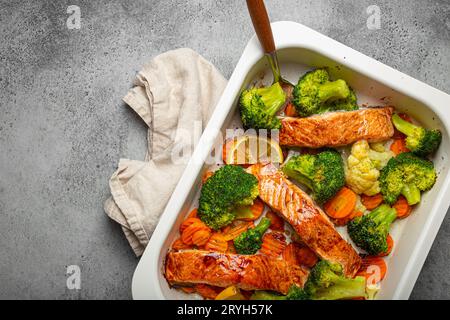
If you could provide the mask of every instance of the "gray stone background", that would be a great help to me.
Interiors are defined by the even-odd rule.
[[[146,145],[145,127],[140,119],[121,102],[136,73],[144,63],[157,54],[177,47],[190,47],[214,63],[225,76],[229,77],[253,31],[243,0],[195,0],[191,1],[145,0],[98,1],[76,0],[64,1],[0,0],[0,298],[49,299],[131,299],[131,278],[137,262],[118,226],[107,218],[101,206],[108,195],[108,179],[115,169],[120,157],[143,159]],[[272,20],[290,20],[300,22],[349,46],[444,91],[449,92],[450,78],[450,0],[405,0],[399,1],[369,0],[336,1],[326,0],[266,0]],[[446,217],[412,294],[413,299],[450,299],[450,216]],[[71,291],[66,288],[66,265],[79,265],[82,270],[81,291]],[[379,5],[382,14],[381,30],[368,30],[366,8],[373,4]],[[66,26],[68,5],[78,5],[81,9],[81,30],[69,30]]]

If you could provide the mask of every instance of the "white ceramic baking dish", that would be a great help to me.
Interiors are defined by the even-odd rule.
[[[278,22],[271,24],[283,74],[295,83],[302,72],[315,67],[328,67],[332,76],[345,79],[357,92],[360,103],[371,105],[393,104],[398,110],[407,112],[428,127],[441,128],[443,135],[442,145],[433,160],[439,173],[437,182],[433,189],[425,194],[421,203],[409,218],[395,223],[391,232],[395,241],[394,253],[387,259],[389,270],[382,284],[378,299],[404,299],[408,298],[440,226],[450,204],[449,188],[450,180],[449,169],[447,165],[450,140],[450,96],[368,57],[344,45],[300,24],[291,22]],[[201,177],[207,166],[203,163],[217,143],[223,142],[216,139],[218,132],[230,127],[235,120],[237,100],[240,90],[267,71],[267,64],[257,39],[255,35],[248,43],[204,133],[174,192],[146,249],[137,267],[133,278],[132,291],[134,299],[185,299],[194,297],[169,287],[163,275],[164,259],[170,245],[178,235],[178,227],[189,210],[196,205]]]

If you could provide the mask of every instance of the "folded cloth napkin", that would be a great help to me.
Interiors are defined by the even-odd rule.
[[[214,66],[198,54],[190,49],[183,48],[164,53],[152,59],[138,74],[135,81],[135,87],[131,89],[123,99],[142,119],[148,125],[148,150],[144,161],[121,159],[118,168],[109,181],[111,196],[104,204],[105,211],[109,217],[119,223],[134,252],[138,257],[142,254],[175,187],[187,163],[173,158],[174,150],[191,150],[201,136],[194,131],[202,131],[206,125],[218,100],[226,85],[226,80]]]

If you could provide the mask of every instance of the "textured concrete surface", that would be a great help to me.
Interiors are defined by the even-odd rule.
[[[136,71],[155,54],[178,47],[191,47],[213,62],[226,77],[230,76],[252,31],[243,0],[214,1],[210,0],[170,1],[161,0],[111,1],[72,0],[68,1],[3,1],[0,7],[0,298],[122,299],[131,297],[130,288],[132,275],[137,262],[119,228],[103,214],[102,204],[108,195],[107,182],[120,157],[142,159],[145,152],[145,128],[140,119],[123,105],[121,98],[130,86]],[[450,2],[446,0],[411,1],[359,0],[298,0],[266,1],[272,20],[291,20],[300,22],[439,89],[450,92]],[[450,215],[443,224],[412,294],[413,299],[450,299]],[[66,265],[80,265],[82,274],[81,290],[71,291],[66,288]],[[381,30],[368,30],[366,8],[373,3],[381,7]],[[78,5],[81,10],[81,30],[69,30],[66,26],[68,5]]]

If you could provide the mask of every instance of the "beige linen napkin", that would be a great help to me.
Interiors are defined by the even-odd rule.
[[[148,242],[165,207],[187,163],[186,161],[172,161],[172,150],[192,150],[200,136],[194,133],[196,128],[203,130],[226,84],[226,80],[211,63],[190,49],[183,48],[164,53],[154,58],[139,71],[134,86],[123,99],[143,120],[148,126],[148,150],[144,161],[121,159],[118,168],[109,181],[111,196],[104,204],[105,213],[121,225],[125,235],[136,255],[140,256]]]

